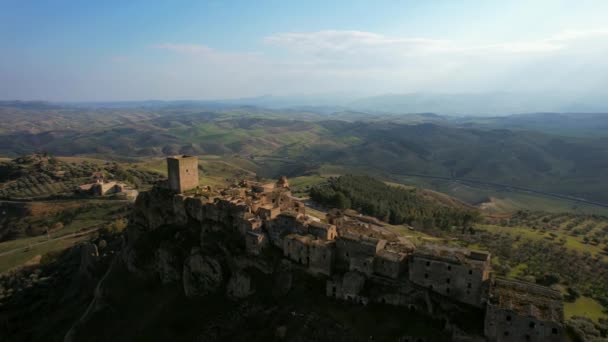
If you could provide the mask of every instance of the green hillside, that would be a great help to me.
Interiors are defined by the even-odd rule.
[[[275,177],[281,173],[292,177],[312,174],[327,166],[357,169],[386,178],[418,174],[490,182],[577,197],[608,203],[608,182],[604,175],[608,173],[608,143],[599,134],[583,134],[593,121],[603,126],[603,116],[581,116],[577,136],[559,135],[559,128],[573,120],[571,116],[556,117],[551,129],[542,130],[542,121],[549,120],[546,116],[514,117],[507,119],[451,119],[433,115],[397,116],[342,112],[332,116],[295,110],[273,111],[248,107],[211,110],[193,108],[119,109],[85,109],[81,110],[54,108],[50,109],[20,109],[1,108],[0,119],[16,125],[0,131],[0,155],[10,156],[41,151],[64,156],[89,156],[118,161],[137,161],[141,159],[176,154],[210,155],[250,161],[246,168],[266,177]],[[16,112],[30,115],[24,124],[18,122]],[[59,184],[52,188],[41,191],[61,191]],[[509,129],[499,128],[502,121]]]

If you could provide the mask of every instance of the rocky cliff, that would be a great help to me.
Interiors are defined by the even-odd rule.
[[[206,197],[190,198],[174,195],[161,189],[141,193],[136,203],[129,226],[124,235],[124,245],[116,262],[106,275],[95,294],[94,304],[68,334],[65,341],[149,340],[220,341],[282,340],[291,341],[361,341],[378,340],[393,341],[410,336],[424,336],[425,341],[444,341],[450,339],[453,332],[447,333],[443,322],[405,308],[377,305],[359,306],[328,299],[325,295],[325,278],[312,276],[286,260],[278,250],[267,247],[260,256],[252,257],[246,253],[244,243],[238,231],[239,206],[209,201]]]

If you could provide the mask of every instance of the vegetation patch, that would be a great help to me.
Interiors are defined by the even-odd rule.
[[[420,225],[427,228],[436,227],[443,229],[448,229],[454,226],[462,227],[467,226],[479,219],[479,213],[474,210],[467,210],[444,205],[426,198],[415,189],[406,189],[399,187],[390,186],[378,180],[368,176],[347,175],[330,179],[327,184],[312,187],[310,191],[311,199],[325,205],[342,209],[355,209],[367,215],[373,216],[392,224],[400,224],[405,223],[416,226]]]

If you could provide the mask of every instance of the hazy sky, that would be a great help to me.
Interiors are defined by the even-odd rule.
[[[201,99],[248,97],[268,94],[279,95],[333,93],[355,93],[363,95],[420,92],[482,92],[495,91],[608,94],[608,1],[480,1],[330,1],[236,1],[52,1],[0,0],[0,99],[85,100]]]

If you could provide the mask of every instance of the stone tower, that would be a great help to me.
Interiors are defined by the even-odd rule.
[[[179,193],[185,192],[185,191],[196,188],[199,184],[198,175],[198,160],[196,156],[178,155],[178,156],[167,157],[167,162],[169,186],[170,189]]]

